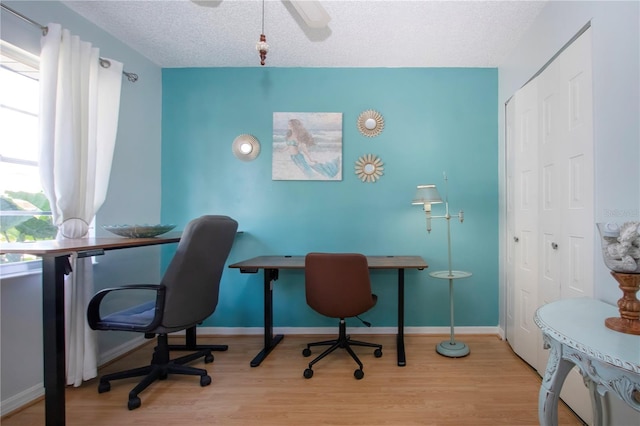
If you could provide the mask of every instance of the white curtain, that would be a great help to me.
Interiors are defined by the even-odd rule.
[[[109,58],[110,67],[102,67],[98,49],[74,36],[57,24],[48,24],[48,33],[41,38],[40,75],[40,173],[44,191],[50,202],[54,224],[59,228],[57,239],[86,237],[93,218],[105,200],[116,138],[123,65]],[[91,258],[78,258],[74,255],[70,259],[73,272],[65,279],[66,356],[67,384],[77,386],[97,375],[97,341],[86,320],[86,307],[94,291]]]

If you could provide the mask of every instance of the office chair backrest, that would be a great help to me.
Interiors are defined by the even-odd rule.
[[[323,315],[334,318],[348,318],[365,312],[376,304],[372,293],[367,260],[364,255],[353,253],[308,253],[305,258],[305,285],[307,304],[312,308]]]
[[[161,282],[166,288],[166,294],[162,326],[168,329],[186,326],[201,322],[213,313],[218,303],[219,286],[224,267],[233,243],[238,224],[235,220],[226,216],[217,216],[209,215],[195,219],[188,223],[184,230],[175,254],[164,275]]]

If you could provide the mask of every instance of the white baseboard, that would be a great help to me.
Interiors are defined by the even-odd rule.
[[[44,396],[44,383],[40,382],[32,387],[23,391],[0,402],[0,416],[4,416],[32,402],[38,398]],[[135,349],[148,341],[141,335],[128,341],[123,344],[104,353],[99,354],[98,365],[101,366]]]
[[[4,416],[22,407],[43,396],[44,396],[44,386],[43,382],[38,384],[2,401],[0,408],[0,415]]]
[[[262,335],[264,331],[263,327],[198,327],[197,334],[201,336],[240,335]],[[295,335],[335,334],[338,327],[273,327],[274,334]],[[437,335],[450,333],[450,327],[405,327],[404,330],[405,335]],[[347,327],[349,334],[397,334],[397,327]],[[499,327],[455,327],[455,334],[484,334],[499,335]],[[176,334],[185,334],[181,332]]]

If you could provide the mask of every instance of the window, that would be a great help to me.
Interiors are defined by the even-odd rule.
[[[0,61],[0,244],[6,242],[42,240],[55,238],[57,230],[52,224],[50,206],[41,188],[38,166],[38,130],[39,86],[38,57],[37,57],[1,40]],[[36,257],[8,254],[0,256],[2,275],[28,270],[30,266],[40,268],[40,262],[36,262],[32,265],[25,264]],[[6,264],[19,264],[18,271],[10,271]]]

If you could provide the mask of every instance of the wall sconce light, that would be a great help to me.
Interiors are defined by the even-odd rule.
[[[260,144],[258,140],[253,135],[247,134],[242,134],[235,138],[232,144],[232,151],[235,156],[239,159],[243,161],[251,161],[255,159],[259,155],[260,151]]]
[[[427,232],[430,233],[431,229],[431,212],[432,210],[431,205],[434,204],[444,203],[435,185],[430,184],[428,185],[418,185],[416,193],[412,202],[413,205],[423,205],[424,210],[426,214]]]

